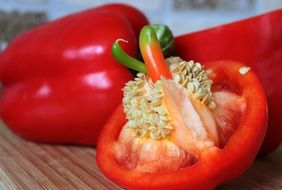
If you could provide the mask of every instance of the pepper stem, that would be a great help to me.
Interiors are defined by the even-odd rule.
[[[162,51],[165,56],[172,52],[174,47],[174,37],[172,31],[170,30],[168,26],[160,24],[154,24],[150,25],[154,30],[155,31],[161,47]]]
[[[147,69],[144,63],[130,56],[123,51],[119,44],[119,42],[123,42],[127,43],[129,42],[123,39],[117,39],[114,43],[112,47],[112,53],[115,59],[120,63],[132,69],[143,73],[147,73]]]
[[[148,71],[148,73],[151,78],[153,82],[160,80],[161,76],[162,76],[167,79],[171,79],[172,77],[170,70],[165,61],[164,55],[163,55],[161,47],[156,34],[153,28],[149,25],[143,27],[140,33],[139,40],[139,45],[141,53]]]

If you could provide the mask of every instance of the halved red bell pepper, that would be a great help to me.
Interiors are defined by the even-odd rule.
[[[124,88],[124,95],[123,104],[118,107],[102,130],[98,139],[96,160],[101,170],[110,180],[127,189],[152,190],[162,189],[173,190],[189,189],[198,190],[206,190],[211,189],[224,182],[240,176],[252,163],[265,136],[267,113],[266,98],[259,80],[251,69],[238,62],[230,61],[218,61],[205,63],[204,68],[199,64],[192,61],[186,62],[178,58],[170,58],[166,60],[172,76],[165,78],[168,67],[164,62],[164,58],[160,56],[161,49],[147,44],[155,44],[156,40],[149,27],[141,30],[140,47],[143,57],[151,57],[152,59],[144,58],[148,71],[148,75],[139,73],[133,81],[128,82]],[[144,38],[143,32],[150,37]]]
[[[201,62],[206,62],[224,59],[230,59],[239,61],[247,65],[251,66],[253,70],[257,73],[264,87],[268,101],[269,114],[268,123],[268,130],[260,152],[264,154],[273,151],[282,141],[282,120],[280,119],[282,103],[281,99],[282,95],[282,86],[280,81],[282,81],[282,23],[282,10],[281,9],[245,20],[244,20],[189,34],[178,36],[175,40],[177,54],[184,59],[196,59]]]
[[[0,98],[0,115],[5,124],[17,134],[27,139],[43,142],[56,143],[75,143],[91,145],[96,144],[98,133],[110,115],[121,101],[122,97],[121,89],[125,83],[132,78],[130,71],[120,65],[112,58],[111,51],[112,44],[116,38],[123,38],[131,42],[125,48],[130,55],[135,56],[137,52],[137,36],[142,26],[148,23],[144,15],[133,7],[119,4],[109,4],[61,18],[50,22],[24,33],[13,40],[4,52],[0,54],[0,80],[3,85],[3,93]]]
[[[170,172],[150,173],[143,173],[135,169],[128,169],[118,163],[115,153],[115,146],[118,141],[119,134],[126,122],[125,116],[122,105],[115,111],[103,129],[100,135],[97,147],[97,162],[102,172],[111,180],[123,187],[130,189],[173,189],[177,190],[184,189],[201,189],[205,190],[214,188],[217,185],[240,176],[252,163],[263,140],[266,130],[265,124],[266,120],[266,101],[263,90],[257,78],[252,71],[245,76],[241,76],[238,71],[242,66],[240,63],[224,61],[214,62],[204,64],[216,74],[216,78],[213,78],[214,83],[223,87],[227,84],[234,85],[241,92],[247,103],[247,107],[242,120],[236,130],[223,149],[216,148],[206,151],[195,165]]]

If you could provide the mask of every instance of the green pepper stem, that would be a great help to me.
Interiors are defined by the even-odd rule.
[[[148,74],[151,78],[153,82],[154,82],[160,79],[162,75],[165,79],[171,79],[172,75],[168,66],[165,61],[165,59],[158,39],[156,34],[154,30],[150,25],[145,25],[141,30],[139,38],[139,45],[142,56],[146,66],[148,70]]]
[[[144,63],[132,57],[125,53],[121,47],[120,48],[119,42],[123,42],[127,43],[129,42],[123,39],[117,39],[114,43],[112,47],[112,53],[115,59],[120,63],[126,66],[127,67],[132,69],[143,73],[147,73],[147,69]]]
[[[160,24],[154,24],[150,25],[154,30],[160,43],[161,48],[164,54],[166,54],[169,49],[173,46],[174,42],[174,37],[172,32],[168,26]]]

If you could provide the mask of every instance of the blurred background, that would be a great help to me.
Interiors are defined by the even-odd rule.
[[[45,22],[48,20],[52,20],[68,14],[104,4],[106,3],[119,2],[132,5],[138,8],[144,12],[152,23],[164,23],[171,27],[175,35],[177,35],[195,31],[214,26],[255,15],[280,8],[282,7],[282,0],[197,0],[133,0],[129,1],[125,0],[0,0],[0,49],[5,47],[6,43],[21,32],[27,29]]]

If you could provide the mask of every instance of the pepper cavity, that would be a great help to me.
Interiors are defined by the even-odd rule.
[[[169,171],[190,166],[196,163],[201,152],[209,148],[219,145],[219,138],[217,126],[210,110],[215,108],[215,103],[211,91],[212,82],[205,71],[200,64],[192,61],[186,62],[178,57],[172,57],[165,60],[167,61],[173,77],[173,81],[162,78],[154,83],[149,76],[142,73],[138,73],[136,79],[125,84],[124,91],[123,105],[127,121],[119,137],[119,142],[116,148],[116,158],[118,162],[128,168],[136,168],[143,172],[152,172]]]

